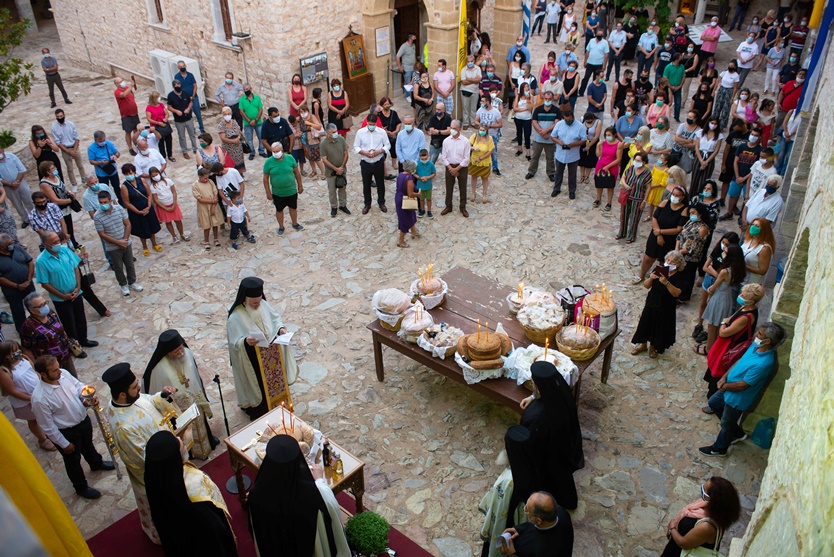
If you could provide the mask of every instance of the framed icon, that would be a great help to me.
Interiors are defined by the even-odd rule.
[[[362,35],[352,35],[342,39],[342,44],[346,65],[348,69],[348,77],[352,79],[368,73],[366,54]]]

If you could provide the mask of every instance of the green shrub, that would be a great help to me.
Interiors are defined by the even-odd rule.
[[[0,148],[7,149],[16,142],[16,139],[10,130],[4,130],[0,132]]]
[[[387,549],[390,526],[384,518],[372,511],[365,511],[350,518],[347,522],[345,529],[347,540],[351,547],[362,555],[375,556]]]

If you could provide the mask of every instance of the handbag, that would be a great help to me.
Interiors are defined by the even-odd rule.
[[[594,176],[595,188],[604,189],[613,189],[616,182],[616,178],[610,173],[605,173],[603,174],[597,174]]]
[[[354,124],[352,116],[348,115],[346,115],[341,118],[342,127],[343,129],[347,129],[351,128]]]
[[[713,378],[720,378],[737,362],[751,344],[752,338],[740,343],[738,341],[744,334],[749,332],[752,326],[752,315],[747,315],[743,316],[747,319],[747,326],[741,331],[732,337],[728,338],[719,336],[714,343],[707,356],[708,367]]]
[[[417,210],[419,206],[417,198],[404,197],[402,201],[402,210]]]
[[[243,154],[250,154],[252,151],[247,141],[243,141],[241,145]]]
[[[85,352],[84,351],[80,344],[77,340],[70,338],[69,346],[70,350],[75,357],[78,357]]]
[[[235,162],[227,152],[221,148],[219,148],[222,153],[223,153],[224,157],[224,168],[235,168]],[[288,152],[290,151],[285,151]]]
[[[681,550],[680,557],[724,557],[724,554],[717,550],[724,533],[722,531],[710,518],[704,518],[699,520],[696,523],[703,521],[710,521],[716,529],[716,537],[714,545],[715,549],[709,549],[701,546],[691,549],[685,550]]]
[[[347,180],[345,175],[335,175],[335,188],[340,189],[346,187],[347,183]]]
[[[72,198],[70,203],[69,206],[72,211],[77,213],[82,211],[82,207],[80,203],[76,198]]]
[[[173,131],[172,126],[168,123],[167,123],[163,126],[158,126],[160,125],[155,126],[156,131],[158,131],[162,136],[167,137],[172,135]]]
[[[622,205],[624,205],[627,203],[629,194],[628,195],[628,191],[624,188],[621,188],[618,197],[618,203]]]

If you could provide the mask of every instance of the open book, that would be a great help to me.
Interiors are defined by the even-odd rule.
[[[196,404],[193,404],[184,411],[176,418],[177,428],[174,433],[179,436],[200,416],[200,412]]]

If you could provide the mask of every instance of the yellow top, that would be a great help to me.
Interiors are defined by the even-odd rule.
[[[491,166],[491,158],[488,156],[484,157],[480,162],[477,159],[484,156],[494,150],[494,143],[492,137],[488,135],[480,137],[477,132],[472,135],[469,141],[471,145],[471,151],[470,166]]]

